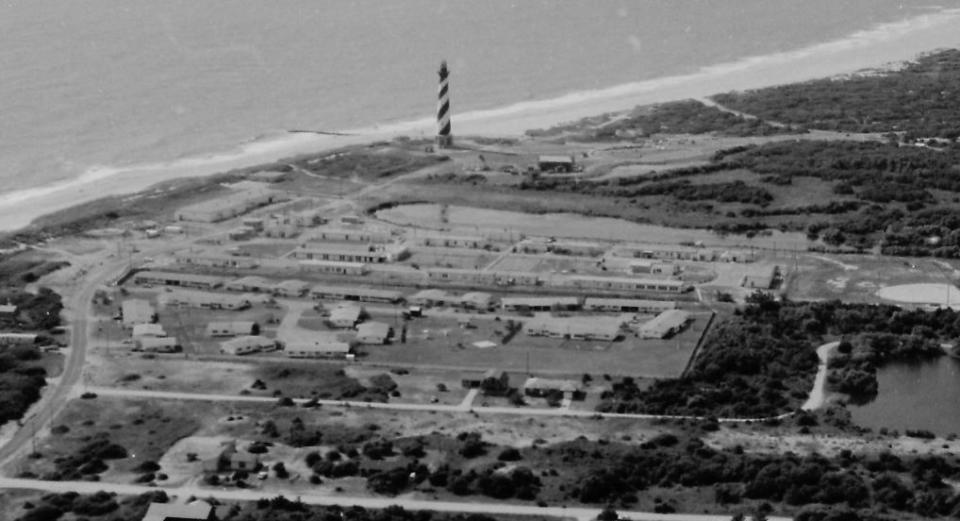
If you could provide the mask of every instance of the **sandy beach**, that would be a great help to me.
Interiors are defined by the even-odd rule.
[[[639,105],[706,96],[725,91],[757,88],[849,73],[864,69],[890,66],[936,49],[960,46],[960,10],[946,10],[860,32],[843,39],[789,52],[768,55],[710,67],[691,74],[629,84],[594,91],[569,94],[560,98],[522,103],[497,109],[453,114],[454,134],[518,136],[528,129],[543,128],[593,115],[627,110]],[[107,196],[137,192],[157,183],[185,177],[203,176],[274,161],[294,155],[403,136],[431,135],[433,128],[432,116],[420,120],[386,124],[371,128],[348,130],[349,136],[294,134],[280,139],[249,144],[234,152],[181,159],[167,163],[150,164],[120,169],[101,169],[88,172],[74,180],[55,185],[13,192],[0,197],[0,231],[22,228],[41,215]]]

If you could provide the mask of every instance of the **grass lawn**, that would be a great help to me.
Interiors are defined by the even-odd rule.
[[[497,343],[497,336],[486,332],[492,322],[476,320],[477,329],[463,330],[453,325],[438,329],[429,327],[436,322],[439,326],[444,323],[436,319],[416,320],[411,322],[407,343],[382,346],[365,346],[363,361],[375,363],[460,368],[466,370],[482,370],[493,368],[526,373],[528,368],[533,374],[579,376],[584,373],[638,376],[660,378],[676,377],[682,373],[697,342],[703,333],[709,314],[694,314],[695,320],[684,332],[669,340],[643,340],[630,337],[617,342],[583,342],[529,337],[520,332],[509,344],[486,349],[475,348],[471,345],[474,340],[489,339]],[[429,338],[423,333],[424,329],[431,331]]]
[[[876,296],[876,291],[883,287],[902,284],[925,283],[954,283],[958,263],[940,259],[879,257],[865,255],[823,256],[801,256],[798,272],[788,278],[787,294],[791,299],[800,300],[841,299],[847,302],[881,303],[896,304]]]

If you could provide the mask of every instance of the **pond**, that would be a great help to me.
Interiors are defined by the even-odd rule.
[[[418,204],[402,205],[377,212],[377,218],[397,224],[437,229],[441,228],[473,233],[510,231],[539,236],[655,243],[702,242],[705,246],[800,250],[804,252],[811,243],[803,233],[772,231],[765,235],[748,238],[743,235],[732,235],[722,236],[704,229],[684,229],[637,223],[621,219],[600,217],[592,217],[569,213],[531,214],[519,212],[456,206],[444,207],[438,204]]]
[[[903,363],[889,364],[878,371],[879,393],[875,400],[863,406],[850,406],[853,419],[857,424],[877,430],[882,427],[903,431],[907,429],[921,429],[931,431],[942,436],[954,433],[960,434],[960,360],[945,356],[935,360],[915,363]]]

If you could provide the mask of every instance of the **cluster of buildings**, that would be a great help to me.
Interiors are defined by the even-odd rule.
[[[456,294],[440,288],[423,289],[407,294],[399,290],[373,288],[351,285],[311,284],[302,280],[290,279],[275,281],[260,276],[249,276],[233,279],[222,277],[164,272],[147,271],[134,274],[133,282],[145,285],[160,284],[189,289],[177,289],[164,294],[167,305],[229,310],[242,309],[250,306],[256,293],[295,298],[308,297],[317,300],[329,300],[389,304],[405,303],[416,306],[448,306],[477,311],[491,311],[499,308],[511,312],[574,311],[640,313],[657,313],[677,307],[674,301],[647,299],[607,297],[583,297],[575,295],[521,296],[498,297],[489,292],[473,291]],[[605,277],[597,284],[609,289],[623,287],[617,278]],[[575,278],[583,284],[571,289],[582,289],[590,277]],[[195,287],[208,290],[221,289],[240,294],[196,290]],[[637,279],[628,279],[635,286]]]
[[[136,350],[157,353],[172,353],[180,350],[181,346],[177,338],[172,336],[168,336],[162,325],[158,324],[156,311],[151,303],[142,299],[126,299],[121,303],[120,316],[123,327],[129,330]]]

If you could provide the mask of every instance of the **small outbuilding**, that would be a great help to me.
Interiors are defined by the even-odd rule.
[[[541,173],[569,173],[574,171],[576,167],[575,162],[573,157],[568,155],[543,155],[538,158],[538,167]]]
[[[259,334],[259,326],[256,322],[250,321],[230,321],[228,322],[212,322],[208,324],[206,330],[207,336],[214,337],[225,337],[255,335]]]
[[[362,344],[373,345],[381,345],[386,344],[392,332],[391,328],[388,324],[381,322],[366,322],[357,326],[357,332],[356,341]]]

